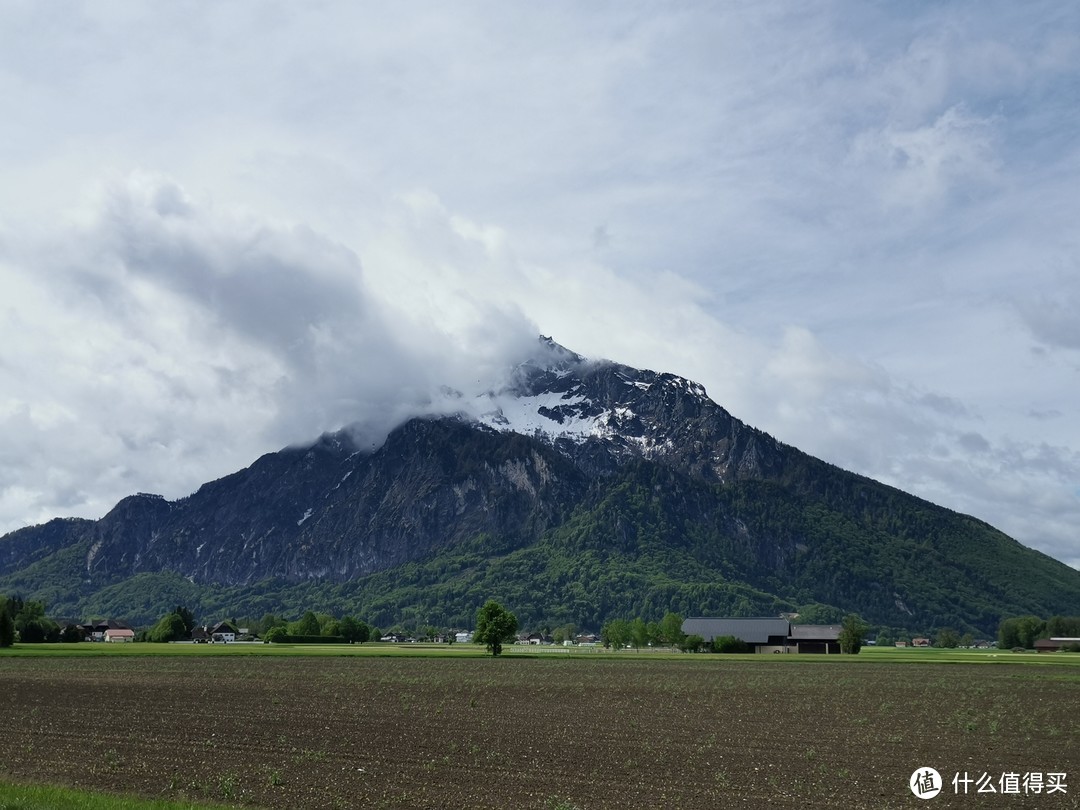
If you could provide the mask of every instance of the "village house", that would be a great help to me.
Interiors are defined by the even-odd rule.
[[[121,628],[108,628],[104,634],[104,641],[116,643],[129,643],[134,642],[135,638],[134,630]]]
[[[235,642],[237,635],[237,629],[225,620],[216,624],[208,631],[210,635],[211,641],[219,643],[230,643]]]
[[[82,633],[85,640],[95,642],[103,642],[107,641],[106,634],[111,630],[126,630],[132,632],[130,640],[134,641],[134,633],[128,625],[116,620],[111,619],[107,620],[99,620],[78,625],[78,627]]]

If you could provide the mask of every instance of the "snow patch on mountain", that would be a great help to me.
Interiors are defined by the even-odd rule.
[[[590,436],[607,435],[606,426],[601,417],[605,413],[585,416],[589,402],[585,396],[547,392],[531,396],[516,396],[508,392],[503,394],[489,394],[479,400],[481,412],[477,421],[501,432],[513,432],[525,435],[543,434],[555,438],[569,438],[583,440]]]

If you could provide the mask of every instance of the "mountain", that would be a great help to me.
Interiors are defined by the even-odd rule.
[[[0,591],[44,599],[54,614],[120,616],[146,624],[181,602],[210,617],[313,610],[356,614],[382,626],[398,623],[468,626],[486,598],[501,599],[527,624],[573,623],[590,628],[618,615],[658,619],[670,609],[686,614],[770,615],[795,610],[829,619],[853,610],[875,625],[924,632],[943,627],[991,635],[1003,616],[1080,614],[1080,572],[1019,544],[993,527],[822,462],[738,421],[708,397],[703,387],[680,377],[582,357],[545,338],[533,358],[514,369],[506,383],[477,397],[449,391],[440,414],[402,423],[379,447],[360,447],[348,429],[322,437],[310,446],[283,449],[176,502],[144,493],[125,498],[101,520],[60,519],[0,536]]]

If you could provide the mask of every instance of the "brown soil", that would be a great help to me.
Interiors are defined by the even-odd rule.
[[[935,767],[949,783],[954,773],[1064,772],[1075,782],[1064,795],[956,797],[950,784],[932,806],[969,806],[992,797],[997,805],[1077,806],[1080,802],[1080,682],[1074,669],[1054,667],[747,662],[702,655],[680,660],[587,660],[339,657],[107,657],[0,658],[0,777],[176,799],[210,800],[266,808],[569,808],[868,807],[925,807],[908,792],[908,777],[918,767]]]

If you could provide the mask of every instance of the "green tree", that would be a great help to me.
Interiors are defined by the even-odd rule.
[[[182,639],[187,637],[187,629],[183,618],[179,613],[173,612],[162,617],[149,632],[147,639],[152,642],[163,643]]]
[[[253,629],[256,635],[263,636],[275,627],[287,627],[288,623],[285,619],[270,613],[266,613],[255,625]]]
[[[296,635],[317,636],[321,635],[321,628],[318,618],[315,613],[309,610],[305,612],[301,619],[295,622],[290,623],[288,627],[288,631],[290,635]]]
[[[861,649],[868,627],[859,616],[850,612],[843,620],[838,639],[840,647],[842,653],[851,654],[857,654]]]
[[[568,640],[573,641],[576,631],[576,625],[569,623],[555,628],[552,634],[553,640],[555,644],[559,645]]]
[[[705,643],[704,637],[696,634],[693,634],[688,636],[684,636],[682,641],[680,644],[680,648],[685,652],[700,652]]]
[[[632,644],[637,650],[647,646],[649,641],[649,633],[648,626],[639,616],[630,623],[630,640]]]
[[[83,631],[78,625],[72,624],[68,624],[61,630],[60,641],[64,643],[75,643],[84,641],[84,635]]]
[[[622,649],[631,640],[631,628],[630,623],[622,619],[612,619],[605,623],[601,629],[601,638],[605,647],[612,647],[616,649]]]
[[[842,621],[842,611],[834,606],[817,603],[809,603],[798,608],[797,616],[792,622],[796,624],[808,624],[817,625],[834,624]]]
[[[271,627],[263,636],[264,643],[282,643],[286,641],[289,635],[288,628],[282,625],[278,625]]]
[[[44,603],[39,601],[26,601],[14,618],[15,627],[22,642],[29,643],[55,642],[59,641],[60,629],[56,622],[46,617]]]
[[[1003,619],[999,626],[998,646],[1003,649],[1022,648],[1033,648],[1036,640],[1043,634],[1046,624],[1038,617],[1030,615],[1026,616]]]
[[[752,652],[751,646],[743,640],[736,637],[728,635],[714,638],[712,642],[712,648],[715,653],[732,654],[747,653]]]
[[[351,616],[344,616],[339,623],[339,633],[351,643],[366,643],[370,638],[370,629],[366,623],[358,620]]]
[[[180,638],[190,639],[193,630],[195,626],[195,620],[194,615],[191,610],[186,607],[178,604],[174,609],[173,613],[179,616],[184,626],[184,630],[183,634]]]
[[[940,648],[957,648],[960,644],[960,638],[958,633],[951,628],[942,628],[937,634],[935,639],[934,646]]]
[[[878,633],[875,642],[875,646],[882,647],[894,647],[896,639],[890,630],[883,630]]]
[[[490,599],[477,613],[476,630],[474,634],[474,642],[485,644],[488,650],[495,656],[501,655],[502,643],[513,639],[518,629],[518,622],[516,616],[504,608],[497,602]]]
[[[1047,620],[1045,629],[1046,637],[1080,637],[1080,617],[1072,616],[1054,616]]]
[[[680,613],[670,612],[665,615],[660,624],[660,634],[663,641],[672,646],[679,646],[685,636],[682,630],[684,619]]]

